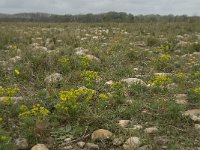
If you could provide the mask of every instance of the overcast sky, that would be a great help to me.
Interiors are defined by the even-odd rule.
[[[112,11],[124,12],[131,13],[135,15],[140,14],[159,14],[163,15],[170,14],[180,15],[184,14],[191,15],[200,15],[200,0],[0,0],[0,13],[9,13],[32,12],[42,12],[58,14],[77,14],[94,13],[98,13]]]

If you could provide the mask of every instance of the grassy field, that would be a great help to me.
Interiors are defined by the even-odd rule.
[[[0,150],[12,150],[16,149],[15,143],[17,138],[25,138],[29,144],[27,150],[38,143],[44,144],[51,150],[59,150],[66,149],[66,139],[71,138],[70,146],[78,150],[76,143],[80,141],[96,143],[101,150],[119,150],[124,148],[123,143],[130,137],[136,137],[140,138],[140,144],[132,149],[139,149],[148,145],[153,150],[165,149],[170,150],[200,150],[200,128],[197,124],[200,120],[200,29],[199,23],[157,23],[123,24],[75,24],[21,23],[0,23]],[[113,133],[112,138],[92,141],[91,134],[98,129],[106,129]],[[121,144],[114,145],[112,140],[120,137],[124,140]],[[119,125],[119,120],[129,120],[129,124],[124,127]],[[188,116],[183,112],[197,109],[197,113]],[[154,127],[158,130],[151,133],[145,132],[148,127]],[[141,129],[135,129],[135,125],[140,125]]]

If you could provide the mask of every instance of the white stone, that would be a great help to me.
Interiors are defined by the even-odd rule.
[[[28,149],[28,143],[27,139],[23,138],[19,138],[15,140],[15,146],[17,150],[23,150]]]
[[[124,143],[123,148],[125,150],[136,150],[141,144],[140,139],[137,137],[131,137]]]
[[[92,141],[101,140],[110,139],[112,136],[113,135],[112,132],[109,131],[104,129],[99,129],[95,131],[94,131],[91,136]]]
[[[131,120],[119,120],[119,121],[118,125],[123,128],[125,128],[129,125],[130,121]]]
[[[146,84],[143,80],[136,78],[126,78],[128,79],[123,79],[120,81],[125,82],[129,85],[129,86],[133,84],[140,84],[146,86]]]
[[[79,148],[84,148],[84,147],[86,143],[84,142],[78,142],[77,144]]]
[[[42,144],[38,144],[34,146],[30,149],[33,150],[50,150],[45,146],[47,145]]]
[[[186,111],[182,114],[185,116],[189,116],[193,121],[199,121],[200,123],[200,109],[193,109],[191,110]]]
[[[145,133],[150,134],[154,134],[158,132],[158,131],[157,127],[148,127],[150,128],[146,128],[144,131]]]
[[[63,80],[63,79],[62,75],[58,73],[53,73],[55,74],[52,74],[44,79],[44,81],[48,84],[54,84],[59,82]]]

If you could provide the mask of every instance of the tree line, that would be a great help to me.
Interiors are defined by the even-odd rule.
[[[113,22],[132,23],[152,22],[195,22],[200,21],[200,17],[198,16],[191,16],[183,15],[179,16],[171,15],[167,15],[163,16],[159,15],[136,15],[130,14],[123,12],[106,12],[108,13],[94,14],[90,13],[90,14],[70,15],[59,15],[43,13],[23,13],[10,15],[6,14],[0,14],[0,21],[7,22],[13,22],[17,21],[26,22],[26,21],[31,22],[68,22],[87,23],[94,23]]]

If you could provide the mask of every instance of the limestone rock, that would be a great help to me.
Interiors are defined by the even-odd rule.
[[[16,56],[14,57],[9,59],[9,62],[12,63],[16,63],[21,60],[21,57],[20,56]]]
[[[86,143],[86,145],[85,146],[87,150],[99,150],[99,146],[93,143]]]
[[[93,55],[86,55],[84,56],[91,60],[94,60],[99,61],[101,60]]]
[[[84,142],[78,142],[77,145],[78,147],[83,149],[86,143]]]
[[[143,80],[136,78],[126,78],[128,79],[123,79],[120,81],[125,82],[129,85],[127,86],[129,86],[133,84],[140,84],[146,86],[146,84]]]
[[[91,136],[92,141],[101,140],[110,139],[112,136],[113,135],[112,132],[109,131],[104,129],[99,129],[95,131],[94,131]]]
[[[27,139],[23,138],[19,138],[15,140],[15,146],[17,150],[21,150],[28,149],[28,143]]]
[[[50,150],[45,146],[47,145],[42,144],[38,144],[34,146],[30,149],[33,150]]]
[[[110,80],[106,82],[105,85],[112,85],[114,82],[111,80]]]
[[[170,141],[167,137],[168,136],[157,136],[159,137],[154,137],[154,142],[158,145],[164,146],[168,144]]]
[[[152,146],[150,145],[145,145],[141,147],[137,150],[153,150]]]
[[[191,110],[186,111],[182,114],[185,116],[189,116],[193,121],[199,121],[200,123],[200,109],[193,109]]]
[[[158,129],[155,127],[148,127],[150,128],[146,128],[144,131],[145,133],[150,134],[154,134],[158,132]]]
[[[122,137],[117,138],[113,139],[113,145],[115,146],[119,146],[123,144],[124,140],[124,138]]]
[[[187,95],[185,94],[179,94],[175,95],[175,102],[178,104],[186,105],[187,103]]]
[[[125,128],[129,125],[130,121],[131,120],[119,120],[119,121],[118,125],[123,128]]]
[[[63,79],[62,75],[58,73],[53,73],[55,74],[52,74],[44,79],[44,81],[48,84],[55,84],[63,80]]]
[[[81,47],[75,49],[76,53],[76,55],[82,56],[87,54],[86,53],[90,50],[85,49]]]
[[[195,128],[199,133],[200,131],[200,124],[195,124]]]
[[[125,150],[135,150],[139,147],[141,143],[139,138],[137,137],[131,137],[124,143],[123,148]]]

